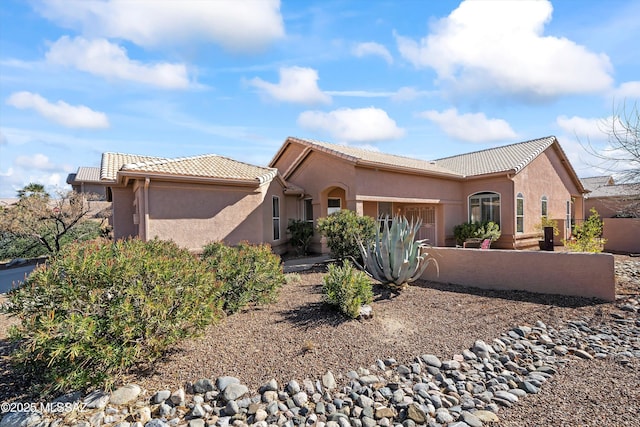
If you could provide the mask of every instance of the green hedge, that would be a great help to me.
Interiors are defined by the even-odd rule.
[[[22,372],[36,376],[44,385],[42,393],[86,388],[91,385],[106,387],[118,376],[136,364],[153,361],[162,355],[164,350],[182,338],[194,336],[222,316],[220,293],[221,286],[213,272],[195,256],[171,242],[155,240],[147,243],[134,239],[114,243],[104,240],[70,244],[50,260],[49,265],[38,268],[30,275],[23,286],[8,293],[8,302],[3,311],[20,319],[21,323],[10,330],[10,337],[20,343],[10,357]]]
[[[215,273],[217,280],[223,284],[221,291],[225,312],[233,314],[249,304],[264,304],[274,302],[277,298],[279,289],[285,283],[285,279],[279,257],[271,252],[271,248],[268,244],[254,245],[244,242],[235,247],[230,247],[220,242],[210,243],[205,247],[202,257],[205,262]]]

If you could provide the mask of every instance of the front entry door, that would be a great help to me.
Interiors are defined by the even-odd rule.
[[[404,215],[410,222],[413,218],[414,221],[419,218],[423,221],[418,233],[417,239],[426,239],[429,244],[433,246],[437,246],[436,235],[436,223],[435,206],[423,205],[425,206],[409,206],[404,208]]]

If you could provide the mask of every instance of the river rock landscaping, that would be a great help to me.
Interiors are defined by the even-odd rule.
[[[150,370],[133,375],[130,382],[110,392],[97,390],[87,394],[73,393],[57,398],[58,402],[76,403],[71,411],[52,413],[37,411],[4,413],[0,427],[76,427],[259,426],[408,426],[623,425],[640,425],[637,414],[640,410],[640,260],[617,256],[618,298],[615,303],[514,292],[485,291],[422,283],[393,296],[379,289],[372,320],[348,321],[324,305],[318,293],[322,272],[302,273],[300,282],[286,285],[277,304],[256,310],[246,310],[227,318],[223,324],[212,327],[203,338],[190,340]],[[33,399],[17,392],[1,395],[8,402],[25,402]],[[18,389],[19,382],[4,371],[1,384]]]

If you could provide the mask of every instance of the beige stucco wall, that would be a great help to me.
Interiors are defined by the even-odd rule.
[[[136,236],[148,240],[156,237],[166,240],[173,240],[179,245],[198,252],[207,243],[220,240],[233,245],[245,240],[254,243],[268,243],[272,245],[275,252],[280,253],[286,251],[287,199],[283,193],[282,185],[276,181],[257,187],[223,185],[216,183],[178,183],[151,179],[145,187],[145,179],[139,179],[125,188],[115,188],[113,192],[114,208],[114,236],[118,238]],[[272,199],[274,195],[280,197],[280,240],[273,240],[272,215]]]
[[[566,253],[550,252],[466,249],[452,248],[430,248],[429,253],[437,260],[440,272],[438,276],[434,267],[430,265],[422,276],[422,279],[442,283],[449,283],[486,289],[507,290],[524,290],[528,292],[590,297],[611,301],[615,300],[614,257],[609,254]]]
[[[605,245],[605,251],[624,253],[640,253],[640,218],[603,218],[603,236],[607,241]]]
[[[130,188],[115,187],[111,189],[112,197],[112,208],[113,210],[110,222],[113,228],[114,239],[121,239],[138,235],[138,231],[137,227],[133,222],[133,217],[135,213],[133,201],[135,196]]]
[[[208,243],[220,240],[232,245],[244,240],[254,243],[261,243],[264,238],[264,225],[262,203],[265,195],[263,191],[257,191],[253,188],[221,186],[222,185],[179,184],[151,181],[149,188],[149,215],[148,240],[156,237],[173,240],[180,246],[193,250],[198,250]],[[266,208],[271,208],[270,201],[264,204]]]

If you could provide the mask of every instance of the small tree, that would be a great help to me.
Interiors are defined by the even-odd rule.
[[[323,218],[318,219],[317,229],[327,239],[327,243],[333,256],[339,259],[352,258],[356,260],[360,258],[360,252],[359,241],[367,243],[373,239],[378,223],[372,218],[368,216],[358,216],[355,212],[348,210],[342,210]]]
[[[61,195],[57,198],[53,198],[45,191],[43,185],[31,183],[18,191],[19,201],[13,206],[5,208],[0,212],[0,235],[2,239],[2,250],[8,254],[17,249],[26,254],[56,254],[66,242],[73,240],[88,240],[100,236],[100,224],[88,222],[86,217],[89,211],[86,196],[72,191]],[[13,243],[20,243],[12,249],[7,247]],[[13,256],[23,256],[20,252]]]
[[[559,230],[557,221],[549,218],[544,215],[541,219],[540,223],[534,224],[534,228],[541,238],[543,235],[545,227],[553,227],[553,236],[559,236]]]
[[[590,209],[591,216],[582,223],[574,226],[572,239],[564,241],[565,247],[571,251],[576,252],[601,252],[603,251],[606,240],[602,238],[603,226],[603,222],[594,207]]]

